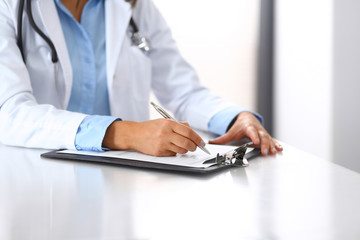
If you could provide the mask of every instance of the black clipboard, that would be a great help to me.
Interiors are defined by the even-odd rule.
[[[136,161],[124,158],[117,158],[98,156],[84,155],[64,153],[58,153],[62,150],[55,150],[45,153],[41,154],[41,157],[45,158],[78,161],[97,163],[108,164],[141,168],[154,169],[160,170],[182,172],[195,173],[199,173],[203,174],[215,172],[217,171],[234,167],[244,167],[248,166],[248,160],[260,154],[260,152],[257,148],[247,153],[246,152],[249,145],[254,143],[246,143],[231,151],[227,153],[221,155],[219,154],[214,158],[206,160],[205,162],[210,163],[215,163],[212,166],[204,168],[173,165],[160,163],[156,163],[136,160]]]

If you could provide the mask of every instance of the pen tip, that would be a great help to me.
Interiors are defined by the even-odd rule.
[[[206,153],[210,155],[211,155],[210,151],[205,147],[202,147],[202,150]]]

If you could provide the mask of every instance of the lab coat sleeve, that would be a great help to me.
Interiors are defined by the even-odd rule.
[[[27,70],[22,58],[16,42],[16,21],[13,15],[10,14],[10,10],[8,6],[4,1],[0,1],[0,142],[8,145],[28,147],[53,149],[58,148],[64,148],[75,149],[74,141],[77,130],[85,115],[57,109],[54,106],[45,104],[38,104],[32,93],[32,88]]]
[[[155,95],[163,106],[173,112],[177,120],[189,122],[191,126],[199,129],[208,130],[208,124],[211,118],[218,112],[234,105],[222,98],[213,94],[199,83],[198,76],[194,70],[183,58],[179,52],[170,30],[165,21],[156,7],[151,0],[142,0],[134,13],[135,20],[139,23],[139,28],[149,38],[152,48],[149,54],[152,64],[152,88]]]

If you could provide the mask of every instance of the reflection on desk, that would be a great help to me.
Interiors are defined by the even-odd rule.
[[[29,149],[0,146],[0,239],[188,239],[360,239],[359,223],[360,219],[360,174],[356,173],[334,164],[320,159],[282,143],[285,150],[281,155],[266,157],[258,157],[250,161],[250,166],[246,168],[236,168],[205,176],[192,175],[88,163],[43,159],[39,155],[49,150]]]

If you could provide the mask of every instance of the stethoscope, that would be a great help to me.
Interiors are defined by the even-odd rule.
[[[53,43],[40,29],[35,22],[33,17],[31,4],[32,0],[26,0],[27,7],[26,10],[29,20],[30,24],[36,33],[38,33],[41,37],[47,43],[51,50],[51,60],[54,64],[56,73],[58,72],[58,68],[57,64],[58,60],[58,56],[57,52]],[[140,33],[138,27],[131,16],[130,23],[131,28],[130,33],[130,37],[134,45],[135,45],[142,51],[146,54],[150,51],[151,47],[149,41]],[[24,62],[25,62],[22,37],[23,13],[24,10],[25,0],[20,0],[18,12],[18,18],[17,29],[18,35],[17,44],[19,48]]]

